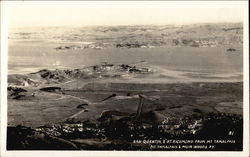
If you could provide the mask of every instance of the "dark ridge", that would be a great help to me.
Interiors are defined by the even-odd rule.
[[[12,91],[16,93],[25,92],[26,92],[28,91],[22,88],[9,86],[10,87],[7,87],[8,92],[9,91]]]
[[[225,31],[238,30],[242,30],[244,28],[242,27],[237,27],[233,28],[224,28],[221,30]]]
[[[232,51],[236,51],[237,50],[233,48],[229,48],[228,50],[227,48],[227,51],[232,52]]]
[[[52,92],[56,92],[61,91],[61,88],[59,87],[44,87],[46,88],[41,88],[40,91]]]
[[[80,104],[76,107],[80,109],[84,109],[86,108],[84,107],[89,105],[86,103],[84,104]]]

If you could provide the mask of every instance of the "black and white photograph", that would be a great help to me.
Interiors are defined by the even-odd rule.
[[[84,155],[84,152],[98,152],[104,155],[110,152],[119,155],[129,152],[142,152],[146,157],[158,152],[165,154],[183,152],[187,155],[192,156],[188,153],[216,153],[222,155],[246,156],[249,148],[249,107],[248,78],[248,35],[248,1],[198,1],[174,2],[170,1],[104,2],[70,1],[48,2],[33,2],[21,1],[19,2],[1,2],[5,7],[1,26],[2,33],[1,66],[1,145],[3,156],[8,156],[10,152],[17,155],[23,152],[58,152],[66,156],[68,151]]]

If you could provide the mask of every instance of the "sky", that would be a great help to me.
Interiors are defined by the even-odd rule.
[[[244,17],[243,6],[243,2],[235,3],[237,2],[231,3],[227,1],[218,3],[206,1],[206,3],[184,2],[180,3],[162,2],[154,2],[134,3],[130,2],[122,3],[95,3],[97,2],[89,3],[80,2],[70,3],[53,3],[45,2],[40,4],[28,2],[12,3],[8,5],[8,21],[9,27],[21,27],[44,26],[75,26],[98,25],[150,25],[154,24],[158,25],[171,24],[186,24],[199,23],[222,22],[242,22]]]

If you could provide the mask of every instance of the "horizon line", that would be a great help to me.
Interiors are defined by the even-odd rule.
[[[214,24],[242,24],[245,22],[241,21],[237,21],[239,22],[233,21],[235,22],[202,22],[192,23],[176,24],[121,24],[109,25],[105,24],[101,25],[102,24],[85,25],[54,25],[40,26],[36,25],[32,26],[23,26],[19,27],[13,26],[15,27],[10,26],[7,28],[11,29],[20,28],[24,28],[41,27],[100,27],[102,26],[107,27],[111,27],[128,26],[180,26],[197,25]]]

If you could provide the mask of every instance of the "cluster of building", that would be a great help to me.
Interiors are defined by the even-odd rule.
[[[48,135],[59,137],[58,136],[72,135],[73,138],[74,134],[80,137],[85,137],[86,135],[87,139],[89,137],[102,137],[104,136],[103,133],[104,130],[97,127],[93,124],[89,124],[82,122],[78,122],[80,123],[66,123],[54,125],[44,126],[36,128],[35,130],[39,132],[45,133]]]
[[[35,127],[35,131],[40,132],[42,132],[52,136],[60,136],[61,134],[61,132],[59,131],[57,126],[56,125],[53,125],[49,126],[43,126],[36,128]]]
[[[179,135],[192,134],[196,134],[197,131],[202,129],[203,124],[203,120],[202,118],[198,119],[192,119],[187,117],[183,118],[171,118],[167,117],[166,120],[163,121],[161,125],[158,126],[158,127],[162,132],[173,135]]]
[[[219,44],[217,40],[213,40],[199,39],[173,39],[173,41],[172,41],[174,46],[184,46],[199,47],[215,47]]]
[[[199,46],[200,47],[216,47],[218,44],[217,40],[195,40],[195,44],[196,42]]]
[[[74,123],[76,124],[63,123],[65,124],[57,125],[44,126],[36,128],[35,130],[41,132],[45,132],[49,135],[55,136],[59,136],[66,133],[67,135],[67,133],[82,132],[85,130],[90,130],[93,128],[86,127],[82,124],[84,123]]]
[[[65,46],[61,46],[54,48],[57,50],[72,50],[85,49],[89,49],[87,48],[91,49],[95,49],[99,50],[105,48],[103,47],[98,45],[92,44],[83,44],[81,45],[75,45]]]
[[[132,141],[135,139],[145,140],[148,139],[164,139],[168,137],[176,137],[183,138],[194,135],[200,138],[201,134],[198,133],[204,131],[205,128],[205,132],[210,130],[204,126],[208,123],[212,123],[212,128],[217,125],[223,124],[227,126],[228,122],[235,124],[238,124],[243,121],[237,115],[225,114],[220,113],[216,114],[212,113],[207,115],[206,117],[185,117],[181,118],[173,117],[166,117],[166,119],[159,124],[151,124],[130,120],[132,119],[128,117],[109,121],[109,123],[100,123],[104,125],[81,122],[64,123],[60,125],[53,125],[36,128],[36,131],[48,134],[48,135],[55,136],[63,138],[92,138],[105,139],[109,138],[114,139],[121,139],[127,141]],[[224,131],[222,126],[221,130],[222,129]]]
[[[153,71],[152,69],[144,67],[139,67],[126,64],[117,65],[105,63],[106,64],[98,65],[93,66],[93,69],[95,73],[100,73],[112,71],[115,72],[121,72],[138,73],[152,73]]]
[[[154,48],[154,46],[149,45],[145,44],[133,43],[118,43],[120,44],[116,44],[116,48]]]
[[[116,44],[100,43],[93,43],[89,44],[85,44],[75,45],[59,46],[54,49],[59,50],[70,50],[87,49],[95,49],[100,50],[105,48],[109,46],[115,46],[117,48],[154,48],[154,46],[145,44],[129,43]]]

